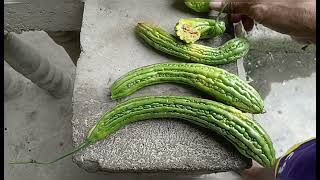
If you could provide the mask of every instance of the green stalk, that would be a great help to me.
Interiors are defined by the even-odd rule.
[[[68,153],[67,153],[64,155],[54,160],[46,162],[36,161],[37,160],[23,161],[12,161],[8,163],[11,164],[51,164],[56,162],[68,156],[73,154],[90,145],[92,143],[89,141],[85,141],[85,142],[81,144],[73,150]]]

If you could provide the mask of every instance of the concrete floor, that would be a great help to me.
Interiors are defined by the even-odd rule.
[[[8,165],[8,161],[17,159],[22,160],[27,160],[31,158],[46,160],[52,159],[65,152],[71,149],[72,140],[72,134],[70,121],[72,117],[72,97],[70,96],[58,100],[51,97],[44,91],[36,86],[28,80],[20,76],[22,83],[22,91],[19,96],[8,99],[4,102],[4,124],[5,128],[4,133],[5,152],[4,161],[4,179],[9,180],[34,180],[39,179],[43,180],[96,179],[149,179],[151,176],[145,177],[140,175],[130,176],[125,176],[94,174],[90,174],[79,168],[68,158],[56,164],[45,166],[23,165],[16,166]],[[244,66],[247,72],[248,78],[253,86],[261,93],[265,100],[267,113],[255,117],[269,133],[274,142],[277,151],[277,155],[281,155],[293,144],[315,135],[316,129],[316,113],[315,104],[316,90],[315,53],[294,52],[267,52],[258,49],[251,50],[245,62]],[[51,39],[43,33],[35,33],[28,41],[43,50],[53,60],[64,61],[72,63],[64,50],[59,46],[55,45]],[[189,179],[209,179],[207,180],[224,179],[234,180],[240,179],[235,173],[220,173],[222,174],[206,175],[186,178]],[[162,178],[171,179],[178,179],[175,177],[162,176],[152,179],[158,179]],[[73,65],[69,65],[71,70]]]

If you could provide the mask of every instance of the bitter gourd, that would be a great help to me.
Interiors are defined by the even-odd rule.
[[[209,4],[210,0],[185,0],[185,5],[191,9],[197,12],[208,12],[210,11],[210,7]]]
[[[212,38],[217,36],[223,34],[226,29],[225,24],[223,21],[217,21],[213,19],[197,18],[190,18],[186,19],[180,19],[178,23],[177,23],[175,27],[176,35],[182,40],[187,43],[193,43],[199,39],[203,39]]]
[[[43,164],[51,164],[88,146],[96,142],[104,139],[119,129],[128,124],[133,122],[151,119],[175,118],[185,120],[213,131],[221,135],[234,145],[240,153],[249,158],[253,159],[257,162],[266,167],[271,167],[275,161],[275,153],[271,139],[259,124],[245,115],[240,111],[232,107],[213,101],[199,98],[184,96],[147,96],[131,99],[116,106],[104,114],[93,128],[89,132],[87,137],[82,144],[69,153],[53,161],[47,162],[30,161],[26,162],[12,162],[16,164],[28,163]]]
[[[214,48],[198,44],[186,44],[177,38],[158,27],[154,25],[147,23],[138,23],[137,28],[137,34],[147,43],[156,49],[166,53],[180,58],[188,61],[210,65],[216,65],[227,64],[233,62],[242,57],[246,55],[249,49],[249,43],[247,39],[243,38],[235,38],[228,41],[220,47]]]
[[[155,64],[139,68],[128,73],[113,83],[111,90],[111,98],[115,100],[121,98],[131,95],[136,91],[144,87],[155,84],[170,82],[184,84],[194,87],[212,96],[217,100],[224,103],[235,107],[245,112],[254,113],[259,113],[263,112],[264,106],[263,100],[255,89],[237,76],[223,69],[206,65],[194,63],[161,63],[159,64]]]

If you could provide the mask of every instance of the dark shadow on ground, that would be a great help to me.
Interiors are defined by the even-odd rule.
[[[59,45],[63,47],[70,57],[75,65],[77,65],[77,62],[81,52],[80,37],[80,31],[65,31],[51,32],[52,31],[48,32],[47,33],[52,40]]]
[[[244,60],[244,66],[247,76],[247,80],[253,80],[250,84],[259,92],[263,99],[269,94],[272,83],[276,82],[280,83],[286,81],[298,78],[302,78],[310,76],[312,73],[316,72],[316,53],[311,51],[305,51],[297,47],[296,49],[292,48],[287,50],[281,48],[276,51],[269,51],[261,47],[252,47],[252,48],[247,55]],[[275,41],[275,44],[280,43]],[[256,45],[260,43],[255,42]],[[285,45],[282,47],[285,48]]]

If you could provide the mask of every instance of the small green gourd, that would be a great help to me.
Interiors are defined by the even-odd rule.
[[[201,39],[206,39],[215,37],[224,33],[226,29],[225,24],[223,21],[218,21],[213,19],[197,18],[188,18],[186,19],[180,19],[178,23],[176,24],[175,28],[176,34],[180,39],[181,40],[187,43],[193,43],[198,40]]]

